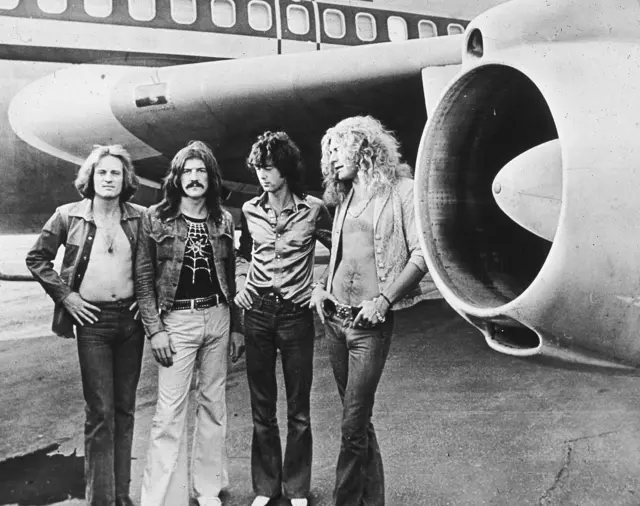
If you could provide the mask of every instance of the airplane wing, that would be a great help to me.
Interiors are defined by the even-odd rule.
[[[428,67],[447,67],[461,63],[462,36],[448,36],[306,53],[242,59],[157,68],[141,68],[82,65],[59,71],[26,87],[13,101],[9,112],[12,127],[23,140],[55,156],[80,163],[95,143],[121,143],[127,147],[136,161],[140,175],[152,186],[166,173],[169,159],[191,139],[201,139],[211,144],[221,164],[228,189],[240,191],[255,188],[252,176],[244,167],[244,161],[255,138],[266,129],[284,129],[298,143],[306,158],[308,184],[311,189],[320,190],[319,141],[325,130],[347,116],[371,113],[399,135],[408,162],[413,164],[426,118],[425,89],[432,95],[440,91],[430,80],[428,87],[423,85],[422,70]]]

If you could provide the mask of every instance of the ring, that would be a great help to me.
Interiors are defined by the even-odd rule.
[[[378,319],[380,323],[384,323],[386,320],[386,318],[380,314],[380,313],[377,309],[375,313],[375,314]]]

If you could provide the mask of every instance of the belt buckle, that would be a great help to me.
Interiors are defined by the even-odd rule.
[[[351,306],[350,306],[343,304],[337,303],[336,306],[336,311],[337,315],[341,318],[347,318],[352,317],[351,312]]]
[[[190,310],[193,312],[196,308],[196,299],[191,299],[190,302]]]

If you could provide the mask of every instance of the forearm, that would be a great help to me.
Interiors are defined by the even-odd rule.
[[[408,262],[405,267],[391,285],[382,292],[383,297],[392,305],[401,298],[424,277],[425,271],[421,270],[414,262]]]
[[[53,263],[60,244],[60,239],[50,232],[43,231],[32,248],[28,253],[25,260],[28,268],[34,277],[41,285],[49,296],[53,299],[56,304],[61,303],[72,291],[70,287],[64,282],[58,273],[54,270]]]

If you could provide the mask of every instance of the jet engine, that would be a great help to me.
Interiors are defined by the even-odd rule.
[[[514,0],[490,10],[470,23],[465,33],[461,72],[443,92],[424,129],[416,165],[416,211],[421,242],[431,275],[443,296],[455,310],[481,331],[489,345],[497,351],[521,357],[547,353],[565,360],[609,365],[638,366],[640,359],[640,7],[635,0],[556,1]]]

